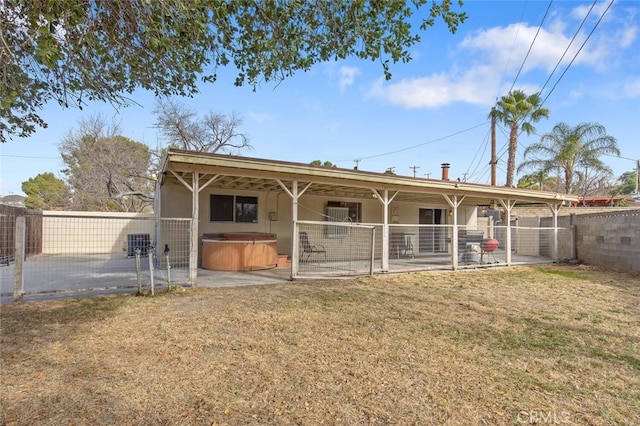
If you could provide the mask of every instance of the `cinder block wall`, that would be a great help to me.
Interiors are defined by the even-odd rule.
[[[575,233],[575,254],[577,259],[584,263],[624,271],[640,271],[640,210],[612,211],[604,213],[575,215],[558,217],[558,226],[562,228],[573,228]],[[559,259],[572,258],[570,240],[559,239]],[[543,218],[541,226],[552,226],[552,218]]]
[[[575,216],[577,258],[585,263],[619,270],[632,271],[640,271],[640,210],[607,214],[585,215]]]

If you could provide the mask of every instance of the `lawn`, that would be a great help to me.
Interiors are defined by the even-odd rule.
[[[299,281],[271,286],[180,290],[151,297],[120,296],[2,305],[1,310],[1,424],[36,425],[84,424],[303,425],[331,424],[360,425],[415,424],[419,425],[568,424],[585,425],[640,424],[640,275],[602,271],[587,266],[559,266],[395,275],[325,281]]]

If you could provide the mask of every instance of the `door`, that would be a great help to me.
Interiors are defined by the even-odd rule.
[[[442,229],[438,227],[419,227],[419,253],[435,253],[442,252],[446,249],[443,238]],[[439,209],[421,208],[419,210],[419,219],[418,223],[421,225],[438,225],[442,224],[443,214],[443,210]]]

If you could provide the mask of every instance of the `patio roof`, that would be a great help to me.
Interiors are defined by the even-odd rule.
[[[465,196],[463,205],[484,205],[499,199],[522,203],[541,203],[560,204],[566,201],[577,201],[579,197],[551,192],[484,185],[465,182],[430,179],[306,164],[254,158],[171,149],[168,152],[163,166],[162,185],[181,180],[190,183],[194,172],[199,172],[199,184],[212,188],[236,190],[267,191],[283,192],[278,180],[290,189],[295,179],[300,187],[310,185],[304,194],[339,198],[366,199],[372,198],[373,190],[380,192],[388,190],[390,195],[396,193],[395,201],[404,202],[441,203],[443,195],[452,196]]]

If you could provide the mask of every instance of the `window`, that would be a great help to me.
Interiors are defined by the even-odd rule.
[[[257,215],[258,211],[257,206],[257,197],[237,196],[235,204],[236,210],[235,222],[257,222]]]
[[[210,197],[210,221],[247,222],[253,223],[257,222],[258,216],[258,201],[257,197],[245,196],[221,195],[212,195]]]

